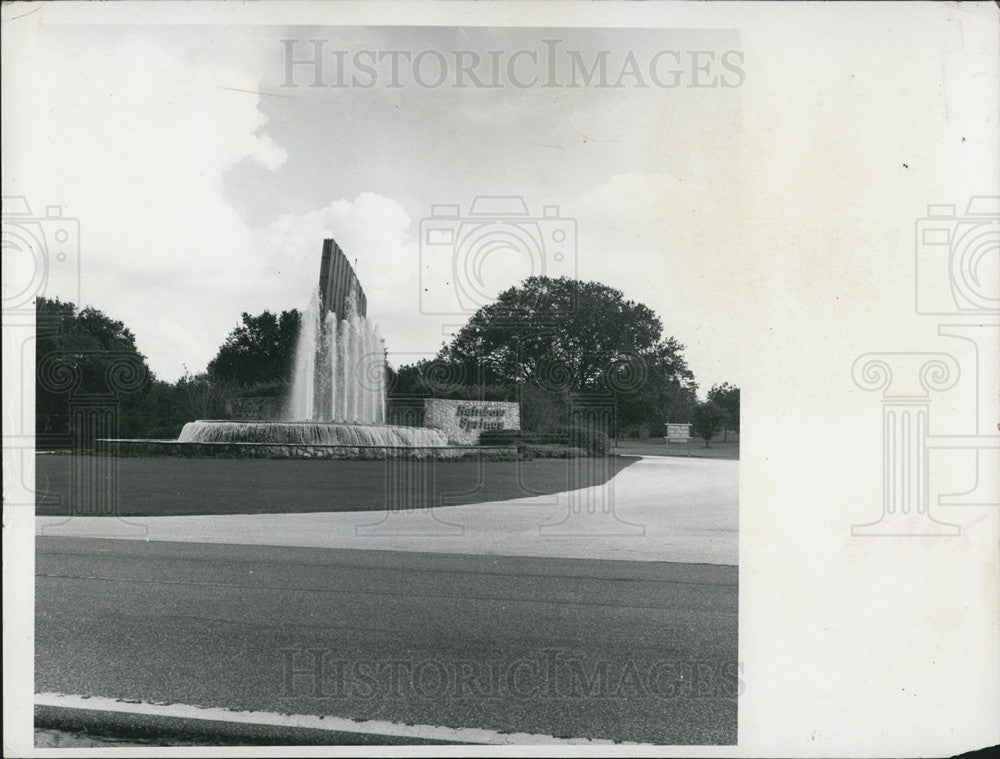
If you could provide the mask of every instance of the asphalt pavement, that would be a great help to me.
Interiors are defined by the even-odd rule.
[[[411,724],[664,744],[733,744],[737,738],[737,567],[725,564],[358,550],[336,548],[37,537],[35,692],[82,695],[142,703],[177,704]]]

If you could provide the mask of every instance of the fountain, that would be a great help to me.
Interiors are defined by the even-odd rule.
[[[187,423],[178,438],[181,443],[256,443],[277,445],[337,446],[390,448],[447,447],[447,439],[441,430],[385,424],[385,348],[375,323],[360,314],[358,290],[354,286],[345,301],[345,315],[341,320],[331,311],[323,312],[321,292],[314,293],[302,318],[296,349],[291,391],[286,404],[285,420],[274,422],[203,420]]]
[[[457,458],[473,453],[470,446],[452,446],[442,429],[386,424],[386,364],[384,344],[375,323],[366,317],[367,299],[347,258],[333,239],[324,240],[318,291],[314,292],[302,317],[296,348],[291,388],[281,421],[198,420],[185,424],[177,440],[98,440],[99,448],[121,455],[168,455],[238,458],[405,458]],[[490,447],[491,455],[516,458],[516,447]],[[487,449],[477,448],[478,456]]]
[[[302,318],[296,351],[292,387],[286,416],[289,421],[332,421],[362,424],[385,424],[385,348],[377,328],[372,321],[357,313],[357,294],[355,289],[347,300],[344,318],[339,320],[333,312],[322,313],[320,293],[314,293]]]

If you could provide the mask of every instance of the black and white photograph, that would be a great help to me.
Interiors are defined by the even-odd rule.
[[[3,167],[4,754],[9,756],[342,755],[346,753],[769,756],[951,756],[997,744],[1000,694],[1000,488],[1000,41],[997,3],[741,3],[56,2],[3,4]]]

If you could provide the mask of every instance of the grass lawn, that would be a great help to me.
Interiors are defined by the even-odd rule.
[[[192,459],[168,458],[118,458],[118,516],[148,516],[381,510],[390,506],[387,490],[388,464],[384,461]],[[634,457],[618,456],[601,460],[538,459],[526,461],[475,461],[407,462],[405,507],[412,508],[503,500],[569,490],[571,470],[580,473],[573,487],[586,487],[604,482],[635,461]],[[71,513],[71,476],[74,460],[93,463],[96,457],[65,454],[36,454],[36,489],[40,495],[35,514],[60,516]]]
[[[667,444],[663,438],[633,439],[623,439],[616,440],[616,450],[618,454],[631,456],[650,455],[673,456],[688,456],[688,445],[675,443]],[[739,444],[738,435],[734,441],[734,435],[730,434],[728,442],[723,442],[721,438],[713,439],[709,448],[704,447],[704,441],[699,439],[693,439],[690,444],[690,457],[695,458],[730,459],[739,459]]]

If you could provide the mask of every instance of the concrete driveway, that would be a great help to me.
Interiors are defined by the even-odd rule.
[[[433,552],[465,554],[662,561],[738,565],[738,461],[672,457],[646,456],[603,485],[546,496],[416,510],[288,514],[255,514],[120,518],[100,517],[36,517],[36,534],[185,542]]]

